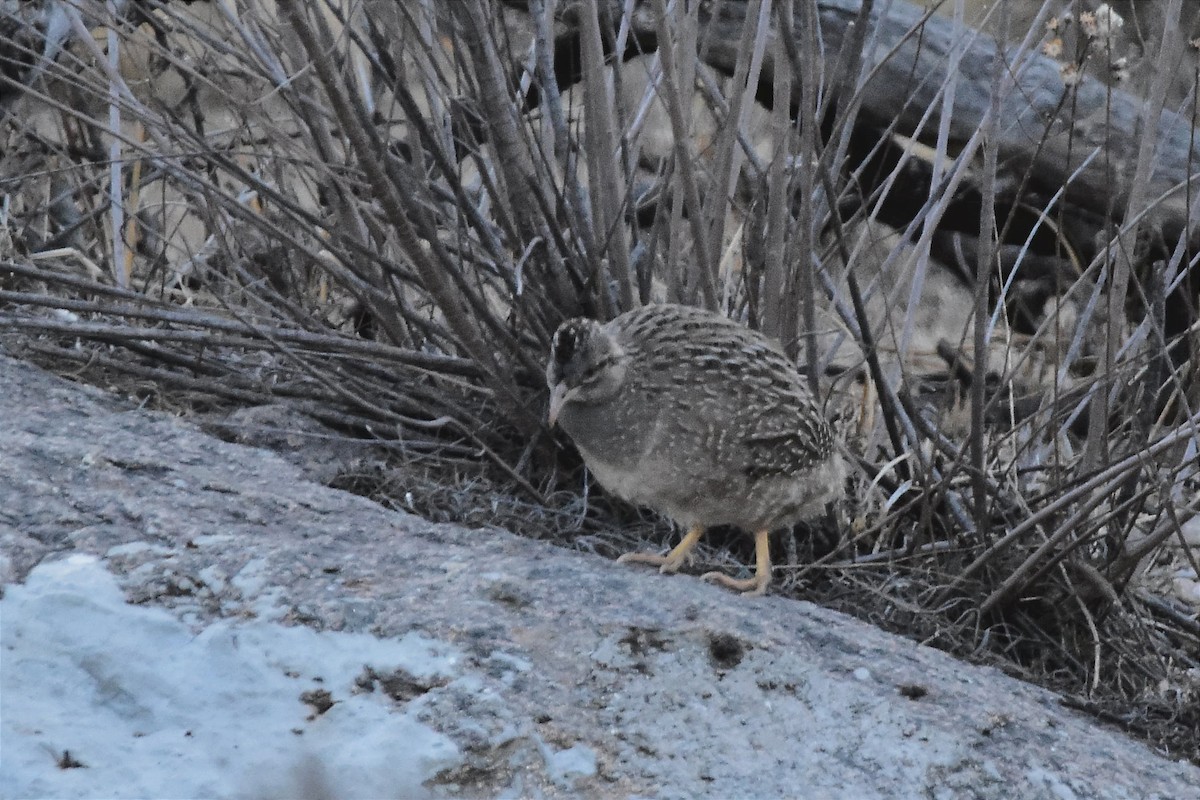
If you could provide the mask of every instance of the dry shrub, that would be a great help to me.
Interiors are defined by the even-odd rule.
[[[818,58],[815,4],[639,2],[629,18],[615,2],[372,0],[122,4],[115,20],[96,2],[65,10],[57,28],[5,2],[0,174],[0,329],[10,350],[190,414],[284,401],[345,434],[390,443],[380,469],[343,475],[336,483],[434,518],[495,525],[609,554],[664,536],[665,527],[588,489],[577,459],[543,425],[542,365],[549,335],[565,316],[609,316],[642,302],[677,301],[717,308],[781,339],[818,385],[857,465],[846,501],[825,521],[784,537],[783,591],[819,599],[967,657],[994,662],[1140,732],[1171,753],[1196,758],[1200,661],[1196,410],[1193,239],[1154,220],[1178,201],[1153,194],[1152,149],[1140,149],[1119,198],[1090,204],[1000,150],[1002,99],[1016,92],[1004,70],[991,70],[990,116],[967,138],[937,124],[941,101],[881,121],[860,39]],[[1065,12],[1049,5],[1024,9],[1031,26],[1008,38],[1055,54],[1068,140],[1074,91],[1114,45],[1077,32],[1068,49],[1045,46],[1045,20]],[[1179,73],[1164,78],[1125,62],[1155,115],[1179,92]],[[741,540],[717,538],[705,559],[740,559]],[[953,69],[936,91],[973,91]],[[1146,58],[1162,57],[1169,43],[1149,36]],[[1064,176],[1086,156],[1064,149]],[[1047,133],[1032,160],[1060,145]],[[49,29],[74,33],[47,44]]]

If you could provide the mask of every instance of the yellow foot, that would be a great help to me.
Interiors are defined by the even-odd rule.
[[[645,553],[628,553],[621,556],[617,559],[617,563],[645,563],[660,566],[660,573],[667,574],[675,573],[688,557],[689,553],[698,541],[703,531],[701,526],[693,526],[678,545],[665,555]]]
[[[769,552],[768,530],[760,530],[755,533],[756,557],[756,572],[753,578],[739,580],[718,572],[709,572],[700,577],[704,580],[713,581],[736,591],[740,591],[749,596],[761,596],[765,593],[771,581],[772,573]]]
[[[617,563],[644,563],[659,566],[661,573],[668,574],[676,572],[681,565],[682,560],[678,561],[671,559],[670,555],[664,555],[648,553],[627,553],[617,558]]]
[[[744,579],[736,579],[719,572],[710,572],[702,575],[700,579],[720,584],[749,596],[760,596],[765,594],[770,582],[770,574]]]

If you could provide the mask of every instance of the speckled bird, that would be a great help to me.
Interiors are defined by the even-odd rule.
[[[605,324],[585,318],[568,319],[556,331],[546,372],[550,392],[549,423],[558,425],[570,436],[594,476],[608,491],[629,502],[657,510],[688,530],[679,545],[666,554],[629,553],[618,561],[656,564],[664,574],[677,571],[708,526],[732,525],[755,536],[756,570],[753,578],[737,579],[715,571],[701,577],[750,594],[764,594],[772,578],[768,534],[774,530],[815,515],[844,491],[844,465],[836,449],[832,431],[799,372],[774,341],[720,315],[680,305],[650,305],[625,313]]]

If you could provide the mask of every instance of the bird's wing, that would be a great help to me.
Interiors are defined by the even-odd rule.
[[[747,476],[754,479],[776,475],[782,476],[803,474],[828,459],[834,448],[832,431],[815,406],[807,398],[799,399],[766,409],[756,408],[747,412],[751,416],[741,427],[744,432],[741,439],[744,461],[742,468]]]

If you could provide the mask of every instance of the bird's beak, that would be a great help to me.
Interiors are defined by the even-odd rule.
[[[566,382],[559,382],[552,388],[551,393],[549,406],[548,421],[550,427],[553,428],[563,405],[568,389]]]

